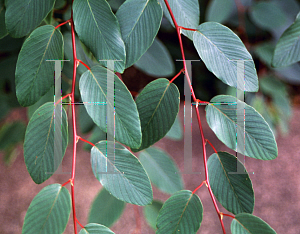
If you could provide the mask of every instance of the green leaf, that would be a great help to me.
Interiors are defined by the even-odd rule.
[[[252,213],[254,208],[254,193],[251,180],[248,174],[234,174],[229,172],[236,172],[237,168],[243,168],[242,172],[246,171],[246,170],[243,164],[234,156],[226,152],[219,152],[210,156],[207,163],[208,167],[209,177],[209,181],[213,192],[217,199],[222,205],[226,209],[230,212],[234,214],[243,213]]]
[[[85,134],[91,131],[95,126],[95,124],[91,118],[88,114],[86,109],[84,105],[80,105],[79,108],[79,125],[80,131],[84,134]]]
[[[275,48],[275,49],[272,61],[272,66],[275,67],[281,67],[288,66],[299,61],[300,61],[300,16],[298,15],[294,23],[287,29],[284,32],[280,38]]]
[[[97,60],[122,60],[115,63],[115,71],[123,73],[125,66],[125,46],[121,36],[120,26],[116,17],[113,13],[109,5],[106,0],[74,0],[73,7],[74,15],[74,19],[75,29],[80,39],[90,50],[95,56]],[[99,61],[104,66],[106,66],[106,61]]]
[[[142,136],[142,143],[140,147],[131,149],[134,151],[139,151],[143,149],[147,148],[164,137],[171,128],[179,111],[179,99],[180,95],[177,86],[168,80],[164,78],[160,78],[153,81],[147,85],[137,97],[136,102],[141,122]]]
[[[59,233],[63,233],[65,229],[70,216],[71,208],[71,197],[67,189],[59,184],[51,184],[42,189],[35,197],[32,201],[27,211],[24,222],[22,232],[23,234],[52,233],[54,234]]]
[[[10,35],[14,37],[21,37],[25,36],[35,29],[42,21],[48,14],[54,6],[55,0],[39,1],[41,0],[16,0],[12,1],[6,1],[5,3],[6,7],[6,11],[5,16],[6,27]],[[51,59],[57,59],[56,57]]]
[[[175,193],[165,202],[158,215],[156,224],[157,228],[156,234],[163,234],[184,233],[182,234],[196,233],[199,228],[202,221],[203,213],[203,207],[200,199],[198,196],[187,190],[183,190]]]
[[[231,96],[220,95],[213,98],[210,102],[211,104],[206,107],[206,118],[209,125],[219,139],[228,147],[240,153],[243,153],[247,156],[258,159],[265,160],[270,160],[275,159],[278,155],[277,145],[272,131],[267,123],[264,119],[254,108]],[[237,120],[237,103],[244,106],[245,116],[239,116],[245,120],[245,133],[244,130],[244,125],[240,125]],[[237,141],[236,136],[238,130],[241,136],[245,135],[245,145],[237,145]],[[245,146],[245,151],[242,150]]]
[[[255,53],[259,58],[261,60],[268,66],[271,67],[271,64],[274,51],[275,47],[274,45],[269,42],[265,43],[263,43],[255,47]]]
[[[136,67],[140,70],[147,74],[151,76],[158,77],[167,77],[172,76],[175,72],[175,66],[172,58],[169,52],[162,42],[158,39],[156,37],[152,44],[149,48],[142,56],[134,65]]]
[[[116,14],[120,25],[122,37],[125,44],[126,52],[126,68],[132,66],[147,50],[151,45],[159,29],[163,14],[162,9],[160,5],[157,0],[127,0],[119,9]]]
[[[94,223],[90,223],[88,224],[82,229],[81,230],[79,233],[80,234],[114,234],[114,232],[113,232],[108,228],[102,225]]]
[[[1,126],[0,133],[0,150],[4,150],[9,147],[13,146],[18,143],[23,141],[24,140],[25,132],[26,128],[23,122],[17,121],[16,122],[10,123],[5,124]]]
[[[113,196],[104,188],[103,187],[94,200],[91,206],[88,218],[88,223],[96,223],[101,224],[108,227],[112,226],[115,222],[119,219],[123,212],[125,207],[125,203],[122,201],[117,199]]]
[[[115,156],[114,161],[106,157],[107,147],[107,141],[101,141],[92,148],[91,153],[91,163],[93,172],[95,176],[106,189],[114,196],[118,199],[126,202],[134,204],[143,206],[151,203],[153,198],[152,189],[149,178],[140,162],[132,153],[119,143],[115,143]],[[112,169],[112,171],[107,171],[107,163]]]
[[[216,22],[221,23],[225,22],[230,16],[232,13],[235,7],[235,2],[232,0],[213,0],[209,2],[206,12],[206,21],[212,21]]]
[[[5,19],[5,11],[4,0],[1,0],[0,3],[0,39],[1,39],[7,35],[8,33],[7,28],[6,30]]]
[[[63,60],[63,39],[62,34],[51,25],[45,25],[34,30],[24,43],[18,58],[16,70],[16,93],[19,103],[23,106],[30,106],[37,102],[41,97],[47,93],[50,88],[54,85],[54,62],[49,60]]]
[[[181,123],[178,114],[177,116],[174,123],[171,128],[168,132],[165,137],[170,139],[173,140],[179,141],[180,140],[183,138],[183,131]]]
[[[287,19],[285,15],[281,9],[276,3],[272,2],[261,1],[253,5],[252,9],[251,7],[249,13],[252,20],[256,25],[263,29],[268,30],[273,30],[275,31],[284,26],[287,20]]]
[[[255,216],[250,214],[244,213],[242,213],[235,216],[235,219],[232,220],[231,226],[231,230],[232,234],[276,234],[276,232],[264,221],[258,217]]]
[[[152,204],[145,206],[143,212],[144,210],[144,215],[147,222],[152,229],[156,230],[156,222],[158,214],[163,205],[163,202],[157,200],[153,200]]]
[[[130,92],[124,84],[114,73],[109,78],[113,75],[115,84],[115,103],[109,103],[113,109],[115,106],[115,139],[120,142],[130,147],[137,148],[140,146],[142,137],[138,111],[135,103]],[[94,66],[92,69],[85,72],[80,79],[79,85],[81,96],[88,113],[96,124],[99,126],[102,131],[107,132],[106,126],[107,104],[106,106],[107,86],[107,72],[112,74],[112,72],[100,66]],[[114,136],[114,133],[110,134]]]
[[[146,171],[149,176],[151,181],[157,188],[166,193],[172,194],[178,191],[183,189],[183,182],[180,173],[179,169],[175,163],[172,159],[167,153],[160,149],[153,147],[149,147],[149,148],[141,152],[139,158]]]
[[[200,25],[194,33],[193,41],[199,55],[209,70],[219,79],[226,84],[239,89],[243,91],[254,92],[258,91],[258,79],[254,63],[251,55],[247,50],[243,43],[237,35],[227,27],[215,22],[207,22]],[[245,70],[244,71],[244,79],[237,79],[237,60],[246,60],[244,63]]]
[[[200,19],[200,9],[198,0],[188,0],[190,1],[182,0],[170,0],[168,1],[174,16],[178,25],[187,28],[195,29],[198,27]],[[173,24],[172,18],[164,2],[164,0],[159,0],[160,3],[163,9],[164,13],[166,17],[174,27],[174,22]],[[193,40],[193,31],[186,30],[182,30],[182,33],[190,39]]]
[[[68,129],[67,116],[63,107],[62,110],[62,117],[61,136],[60,135],[59,131],[54,131],[54,107],[53,103],[46,103],[36,110],[30,120],[25,133],[24,152],[25,163],[28,171],[34,182],[38,184],[42,183],[52,176],[52,175],[57,169],[63,158],[67,146],[68,140]],[[58,158],[59,155],[54,155],[54,147],[62,147],[62,151],[61,158]],[[62,142],[54,142],[54,138],[58,139],[61,138]]]

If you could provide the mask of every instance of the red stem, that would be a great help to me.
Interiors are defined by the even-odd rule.
[[[80,60],[78,60],[78,62],[85,66],[89,71],[90,69],[90,67]]]
[[[179,74],[177,74],[171,79],[170,83],[172,83],[183,71],[184,73],[184,68],[183,68],[177,73]]]
[[[188,28],[184,28],[186,27],[179,26],[180,29],[182,29],[190,31],[198,31],[196,29]]]
[[[79,136],[78,138],[82,141],[87,143],[93,146],[96,146],[94,144],[84,139]]]
[[[220,221],[222,228],[224,234],[226,234],[225,228],[223,223],[222,218],[220,211],[218,207],[210,186],[208,173],[207,162],[206,152],[205,143],[205,139],[203,131],[199,112],[198,107],[198,105],[195,106],[197,117],[198,123],[200,131],[202,141],[203,153],[204,164],[205,172],[206,183],[211,197]],[[192,88],[191,82],[186,65],[185,57],[184,52],[181,35],[180,29],[181,31],[181,29],[178,25],[175,18],[170,6],[168,2],[168,0],[164,0],[172,19],[176,29],[179,41],[182,57],[186,76],[192,95],[194,102],[198,102],[194,93],[193,86]]]
[[[213,149],[216,154],[217,152],[217,151],[210,141],[207,139],[206,138],[206,142],[208,142]]]
[[[224,216],[227,216],[232,218],[235,219],[235,217],[229,214],[220,213]]]
[[[62,26],[72,21],[71,20],[71,19],[68,20],[56,26],[55,29],[57,29]]]
[[[197,190],[201,188],[203,185],[204,183],[205,185],[206,181],[204,181],[191,193],[194,194],[195,194]]]

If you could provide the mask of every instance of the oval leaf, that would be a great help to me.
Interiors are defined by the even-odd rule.
[[[285,31],[280,38],[275,48],[275,49],[272,61],[272,66],[277,67],[289,66],[290,65],[299,61],[300,61],[300,15],[298,15],[294,23],[287,29]]]
[[[152,228],[155,230],[156,230],[156,222],[158,214],[163,205],[163,203],[162,202],[157,200],[153,200],[152,204],[148,205],[144,207],[144,215],[147,222],[150,226]]]
[[[183,182],[181,177],[180,172],[177,166],[170,156],[168,156],[166,152],[154,147],[150,147],[140,153],[139,158],[146,171],[149,176],[151,181],[157,188],[166,193],[172,194],[178,191],[183,189]]]
[[[200,19],[200,9],[198,0],[188,0],[190,1],[182,0],[169,0],[168,2],[175,18],[178,25],[187,28],[195,29],[198,27]],[[166,6],[164,0],[159,0],[160,3],[163,9],[165,15],[172,25],[174,26],[171,15],[170,14],[167,7]],[[190,39],[193,40],[193,31],[186,30],[182,30],[182,33]]]
[[[82,229],[81,230],[79,233],[80,234],[114,234],[114,232],[113,232],[108,228],[102,225],[94,223],[90,223],[88,224]]]
[[[276,232],[264,221],[258,217],[255,216],[250,214],[244,213],[242,213],[235,216],[235,219],[232,220],[231,226],[231,230],[232,234],[276,234]]]
[[[207,22],[200,25],[194,33],[193,41],[199,55],[209,70],[219,79],[226,84],[244,91],[254,92],[258,91],[258,79],[254,63],[251,55],[247,50],[243,43],[237,35],[227,27],[215,22]],[[244,60],[244,72],[242,69],[243,75],[243,79],[238,79],[237,68],[237,60]]]
[[[219,139],[228,147],[236,151],[236,146],[238,152],[250,157],[258,159],[267,160],[275,159],[278,155],[277,145],[272,131],[267,123],[264,119],[254,108],[231,96],[221,95],[215,97],[211,100],[211,104],[206,107],[206,118],[209,125]],[[245,133],[244,130],[244,126],[237,122],[237,103],[244,107],[245,111],[245,117],[241,116],[245,122]],[[236,136],[238,130],[241,136],[245,135],[245,145],[237,145],[237,141]],[[242,150],[245,146],[245,151]]]
[[[68,222],[71,210],[71,197],[67,189],[59,184],[51,184],[42,189],[34,198],[31,203],[26,213],[26,214],[22,230],[22,234],[50,233],[57,234],[63,233],[65,229]]]
[[[122,37],[125,44],[126,50],[126,68],[134,64],[147,50],[151,45],[159,29],[163,14],[162,9],[159,3],[155,0],[127,0],[120,7],[116,14],[120,25]]]
[[[14,37],[22,37],[28,34],[37,27],[53,8],[55,0],[49,0],[45,1],[37,0],[16,0],[12,1],[5,1],[6,6],[6,10],[5,17],[6,27],[10,35]],[[57,59],[56,57],[51,59]]]
[[[164,78],[159,79],[155,80],[148,84],[137,97],[136,102],[141,122],[142,134],[142,143],[140,147],[132,149],[134,151],[139,151],[143,149],[147,148],[164,137],[168,132],[171,128],[174,122],[179,111],[179,99],[180,95],[177,86],[168,80]]]
[[[54,84],[53,77],[54,79],[54,62],[48,61],[47,60],[63,60],[63,39],[62,34],[51,25],[45,25],[34,30],[26,40],[23,45],[18,58],[16,70],[16,93],[19,103],[23,106],[30,106],[37,102]]]
[[[208,167],[209,177],[209,181],[213,192],[216,197],[223,207],[233,214],[244,213],[252,213],[254,208],[254,193],[251,180],[247,172],[244,174],[235,174],[237,168],[242,168],[246,171],[243,164],[234,156],[226,152],[219,152],[210,156],[207,163]],[[237,163],[241,165],[237,166]]]
[[[116,17],[113,13],[109,5],[106,0],[74,0],[73,7],[74,15],[74,19],[75,29],[80,39],[90,50],[95,56],[97,60],[122,60],[115,63],[115,71],[122,73],[125,68],[125,46],[121,36],[120,26]],[[107,61],[99,61],[104,66],[106,66]]]
[[[270,30],[279,31],[277,30],[284,26],[287,21],[287,19],[284,13],[280,7],[275,3],[273,2],[261,1],[254,5],[250,10],[249,14],[253,22],[258,26],[263,29],[268,30]]]
[[[107,132],[106,120],[107,112],[107,80],[114,76],[114,81],[115,103],[108,103],[112,109],[115,108],[115,132],[109,133],[113,136],[115,133],[115,139],[120,142],[130,147],[138,148],[141,143],[141,127],[137,107],[130,92],[121,80],[117,76],[107,69],[100,66],[95,66],[91,69],[83,73],[80,79],[79,86],[81,96],[88,113],[96,124],[99,126],[102,131]]]
[[[88,223],[96,223],[101,224],[108,227],[112,226],[119,218],[122,214],[124,210],[126,204],[122,201],[117,199],[113,196],[104,188],[103,187],[94,200],[91,206],[88,219]]]
[[[136,67],[140,70],[147,74],[151,76],[158,77],[165,77],[172,76],[175,72],[175,66],[172,58],[169,52],[162,42],[158,39],[156,38],[153,42],[153,43],[149,48],[142,56],[134,65]]]
[[[91,153],[91,163],[93,172],[95,176],[106,189],[114,196],[118,199],[126,202],[134,204],[143,206],[151,203],[153,198],[152,189],[149,178],[140,162],[132,153],[119,143],[115,143],[115,158],[111,160],[110,156],[106,157],[107,147],[107,141],[101,141],[92,148]]]
[[[157,230],[156,234],[166,234],[181,233],[185,234],[192,233],[196,233],[200,227],[202,221],[203,213],[203,207],[200,199],[198,196],[187,190],[183,190],[177,192],[170,197],[164,204],[159,213],[157,219]]]
[[[54,107],[53,103],[46,103],[36,110],[31,118],[27,127],[25,135],[24,148],[24,157],[26,166],[28,171],[34,182],[38,184],[42,183],[52,176],[52,174],[56,171],[62,160],[65,153],[68,141],[68,129],[67,116],[63,107],[62,110],[62,119],[61,133],[58,131],[54,131]],[[54,155],[55,147],[58,151],[61,147],[61,155]]]

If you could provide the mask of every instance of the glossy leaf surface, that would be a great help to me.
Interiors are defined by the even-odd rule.
[[[42,189],[34,198],[31,203],[27,211],[24,222],[22,230],[22,234],[34,234],[38,233],[42,234],[55,233],[63,233],[65,229],[70,216],[71,208],[71,197],[67,189],[59,184],[51,184]]]
[[[19,103],[23,106],[30,106],[37,102],[41,97],[47,93],[50,88],[54,85],[54,71],[55,65],[54,61],[46,61],[49,60],[63,60],[63,39],[62,34],[51,25],[45,25],[34,30],[26,40],[23,45],[18,57],[16,72],[16,93]]]
[[[251,180],[247,172],[244,174],[232,174],[237,171],[237,168],[243,168],[242,172],[246,171],[245,170],[244,165],[234,156],[226,152],[220,152],[214,154],[209,157],[207,164],[208,165],[209,179],[212,190],[217,199],[222,205],[226,209],[230,212],[234,214],[243,213],[252,213],[254,208],[254,193]],[[237,167],[237,163],[239,164]]]
[[[231,230],[232,234],[276,234],[276,232],[264,221],[258,217],[255,216],[250,214],[242,213],[235,216],[235,219],[232,220],[231,226]]]
[[[188,0],[190,1],[182,0],[169,0],[168,2],[176,20],[178,25],[187,28],[195,29],[198,27],[200,19],[200,9],[198,0]],[[159,1],[162,6],[165,15],[172,25],[174,26],[171,15],[169,13],[168,9],[165,4],[163,0],[159,0]],[[193,31],[186,30],[182,30],[182,33],[190,39],[193,40]]]
[[[122,60],[115,63],[115,70],[118,72],[123,73],[125,66],[125,46],[121,36],[120,26],[116,17],[113,13],[109,5],[106,0],[74,0],[73,7],[74,15],[74,19],[75,29],[80,39],[91,51],[94,55],[98,61],[100,60]],[[100,62],[104,67],[108,63],[105,61]]]
[[[49,0],[45,1],[37,0],[15,0],[13,1],[6,1],[5,3],[6,7],[6,11],[5,16],[6,27],[10,35],[14,37],[22,37],[28,34],[37,27],[53,8],[55,0]]]
[[[108,103],[113,109],[115,106],[115,139],[120,142],[130,147],[139,147],[141,143],[141,130],[138,111],[135,103],[130,92],[121,80],[109,70],[100,66],[95,66],[91,69],[83,73],[80,79],[79,86],[81,96],[88,113],[96,124],[99,126],[102,131],[107,131],[106,127],[107,105],[106,106],[107,98],[107,72],[111,73],[111,76],[114,76],[114,80],[115,84],[114,89],[109,92],[115,92],[115,103]]]
[[[138,205],[146,205],[151,203],[153,198],[151,185],[147,174],[145,170],[140,162],[132,153],[119,143],[115,143],[115,157],[113,162],[109,157],[106,156],[106,150],[107,141],[100,141],[96,146],[92,148],[91,153],[91,163],[93,172],[95,176],[105,188],[107,190],[114,196],[118,199],[126,202]],[[107,163],[112,170],[108,171]]]
[[[139,158],[146,171],[149,176],[151,181],[157,188],[166,193],[172,194],[178,191],[183,189],[183,182],[181,177],[180,172],[176,164],[168,154],[162,150],[154,147],[150,147],[140,153]]]
[[[158,77],[167,77],[173,75],[175,72],[175,66],[172,58],[168,50],[167,49],[160,40],[156,38],[153,42],[153,43],[149,48],[142,56],[139,60],[135,62],[134,66],[138,68],[138,69],[151,76]]]
[[[177,86],[168,80],[164,78],[160,78],[153,81],[147,85],[137,97],[136,102],[141,122],[142,136],[142,143],[140,147],[131,149],[134,151],[139,151],[143,149],[147,148],[164,137],[171,128],[174,122],[179,110],[179,97],[180,95]]]
[[[210,103],[214,103],[206,107],[206,118],[209,125],[219,139],[228,147],[236,151],[236,146],[239,153],[245,153],[245,155],[254,158],[264,160],[270,160],[275,159],[278,155],[277,145],[272,131],[267,123],[261,115],[252,107],[236,99],[235,97],[223,95],[219,95],[211,99]],[[245,133],[244,130],[244,126],[237,123],[237,102],[244,106],[245,110],[245,117],[240,115],[240,118],[245,119]],[[237,145],[237,141],[236,136],[238,130],[241,136],[245,135],[245,145]],[[245,152],[242,152],[242,150],[245,146]]]
[[[258,79],[254,63],[251,55],[247,50],[243,43],[237,35],[227,27],[215,22],[207,22],[200,25],[194,33],[193,39],[194,45],[200,57],[203,61],[208,69],[219,79],[226,84],[244,91],[255,92],[258,90]],[[244,79],[238,79],[237,70],[237,60],[244,60]]]
[[[160,5],[157,0],[128,0],[123,3],[119,9],[116,14],[120,25],[122,37],[125,44],[126,50],[126,68],[134,64],[147,50],[151,45],[159,29],[163,13]]]
[[[272,61],[272,66],[277,67],[287,66],[297,62],[300,61],[300,15],[298,15],[294,23],[286,30],[285,31],[280,38],[275,48],[274,55]]]
[[[117,199],[113,196],[104,188],[103,187],[94,200],[91,206],[88,219],[88,223],[96,223],[101,224],[107,227],[111,226],[119,219],[123,212],[126,204],[122,201]]]
[[[79,233],[80,234],[114,234],[114,232],[113,232],[108,228],[102,225],[94,223],[90,223],[88,224],[82,229],[81,230]]]
[[[190,191],[186,190],[182,190],[175,193],[165,202],[163,206],[159,212],[156,225],[157,229],[156,234],[167,234],[180,233],[184,234],[191,233],[196,233],[200,227],[202,221],[203,213],[203,209],[201,201],[199,197]]]
[[[54,131],[54,107],[53,103],[46,103],[36,110],[31,118],[27,127],[25,135],[24,148],[24,157],[26,166],[29,173],[34,182],[38,184],[42,183],[46,180],[52,176],[52,175],[57,169],[62,160],[67,146],[68,140],[68,129],[67,116],[63,107],[62,110],[62,117],[61,136],[59,131]],[[54,155],[54,150],[55,146],[58,150],[60,146],[62,153],[60,159],[59,155]],[[54,141],[56,137],[56,141],[61,138],[61,142]]]

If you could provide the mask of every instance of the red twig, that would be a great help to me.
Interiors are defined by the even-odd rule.
[[[213,149],[216,154],[217,152],[217,151],[210,141],[207,139],[204,141],[208,142]]]
[[[226,234],[225,228],[222,219],[221,214],[216,202],[214,195],[213,195],[209,181],[206,152],[205,143],[205,139],[203,131],[199,112],[198,107],[198,105],[195,106],[197,117],[198,123],[200,131],[202,141],[203,153],[204,164],[205,172],[206,183],[212,200],[219,218],[222,228],[224,234]],[[194,102],[198,103],[196,96],[195,96],[193,88],[191,84],[191,80],[189,76],[186,64],[183,46],[182,41],[180,29],[181,31],[181,29],[178,25],[175,18],[170,6],[168,2],[168,0],[164,0],[176,29],[179,41],[182,57],[186,76],[192,95]]]
[[[180,29],[182,29],[190,31],[198,31],[196,29],[188,28],[184,28],[186,27],[179,26]]]
[[[89,70],[90,70],[90,67],[82,61],[78,59],[77,61],[83,65]]]
[[[66,24],[71,22],[71,19],[68,20],[56,26],[55,29],[57,29],[62,26]]]
[[[76,222],[82,227],[80,228],[84,228],[84,226],[80,223],[78,219],[76,217]]]
[[[184,68],[183,68],[178,72],[179,73],[175,75],[170,81],[171,84],[183,71],[184,73]]]
[[[191,193],[194,194],[195,194],[197,190],[201,188],[203,185],[204,184],[206,184],[206,181],[204,181]]]
[[[66,186],[67,184],[71,182],[71,179],[68,180],[68,181],[63,184],[62,183],[62,187]]]
[[[225,214],[221,212],[221,215],[230,217],[234,219],[235,217],[229,214]]]
[[[84,139],[79,136],[77,137],[82,141],[87,143],[93,146],[96,146],[94,144]]]

